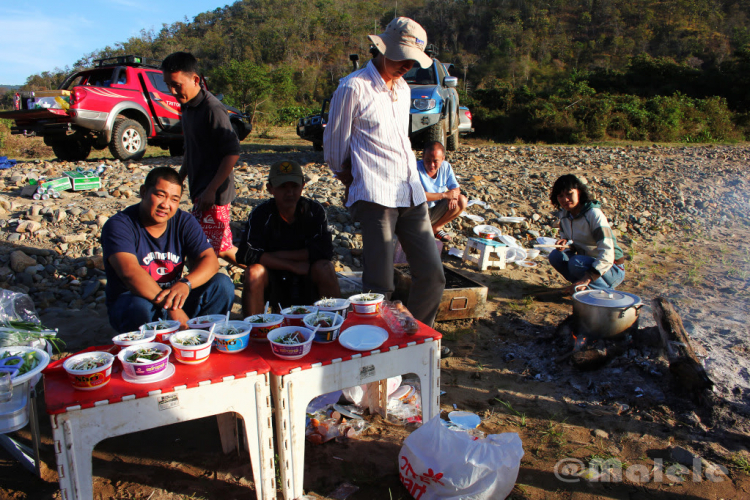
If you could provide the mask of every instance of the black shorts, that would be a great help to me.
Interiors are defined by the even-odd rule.
[[[269,270],[269,285],[265,292],[265,299],[275,306],[280,303],[284,307],[288,307],[294,305],[310,305],[314,302],[319,299],[317,288],[314,284],[309,274],[303,276],[289,271]]]

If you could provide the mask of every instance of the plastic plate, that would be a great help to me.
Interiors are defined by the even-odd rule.
[[[339,343],[345,348],[357,351],[369,351],[379,348],[388,338],[388,332],[383,328],[371,325],[355,325],[340,333],[339,338]]]
[[[8,346],[10,347],[0,348],[0,358],[8,351],[14,354],[18,353],[35,352],[39,363],[35,368],[24,374],[16,377],[11,380],[14,387],[23,383],[40,373],[49,364],[50,358],[47,352],[37,348],[22,346]]]

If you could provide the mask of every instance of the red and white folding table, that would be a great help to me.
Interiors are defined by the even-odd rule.
[[[92,452],[97,443],[107,438],[185,421],[217,415],[224,452],[231,451],[236,444],[234,418],[223,414],[230,412],[238,413],[244,421],[257,498],[261,500],[276,499],[268,364],[250,348],[235,354],[212,352],[208,361],[197,365],[187,365],[171,360],[175,367],[174,375],[160,382],[145,384],[133,384],[123,380],[119,361],[115,361],[112,378],[107,386],[93,391],[80,391],[73,388],[61,366],[45,372],[45,398],[47,411],[51,418],[59,481],[64,500],[88,500],[93,498],[92,469]]]
[[[324,344],[314,343],[310,353],[296,361],[282,360],[273,354],[269,344],[253,343],[253,347],[271,367],[271,390],[275,401],[276,437],[284,496],[286,500],[297,499],[303,495],[305,430],[306,409],[309,402],[317,396],[361,384],[373,384],[368,392],[373,398],[366,403],[371,412],[377,411],[386,417],[387,399],[385,379],[408,373],[414,373],[420,378],[423,422],[439,414],[440,333],[419,322],[419,332],[413,335],[392,332],[380,316],[368,317],[350,313],[342,326],[341,332],[355,325],[365,324],[383,327],[389,334],[389,338],[376,350],[361,352],[350,350],[340,345],[338,341]]]

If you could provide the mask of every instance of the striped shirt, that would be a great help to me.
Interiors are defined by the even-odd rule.
[[[342,171],[342,165],[348,157],[351,161],[353,181],[349,189],[349,195],[346,205],[350,206],[360,200],[371,202],[390,208],[416,206],[427,201],[417,172],[416,161],[408,135],[411,92],[403,77],[393,81],[393,89],[389,90],[374,64],[371,60],[366,67],[351,74],[342,80],[332,98],[324,138],[325,160],[334,173]]]

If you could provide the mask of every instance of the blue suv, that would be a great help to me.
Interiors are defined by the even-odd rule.
[[[411,101],[409,134],[414,148],[421,149],[422,145],[429,141],[440,141],[450,151],[454,151],[458,148],[459,138],[459,99],[456,89],[458,81],[456,77],[450,76],[448,72],[452,65],[442,63],[434,58],[431,66],[427,68],[422,68],[415,64],[413,68],[405,74],[404,78],[411,88]]]

